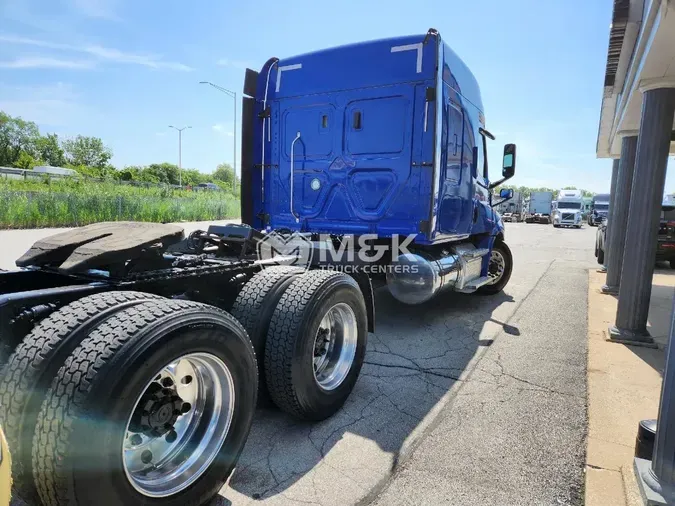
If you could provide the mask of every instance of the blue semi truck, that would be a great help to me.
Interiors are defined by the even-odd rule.
[[[247,70],[243,111],[242,184],[242,221],[259,230],[315,234],[353,235],[374,234],[380,244],[395,235],[414,236],[410,254],[389,260],[394,263],[418,262],[424,274],[411,276],[392,272],[386,280],[394,296],[406,303],[424,302],[445,286],[464,291],[499,291],[509,278],[512,256],[504,242],[503,224],[493,208],[491,189],[515,174],[515,144],[505,146],[501,180],[490,184],[487,145],[494,137],[487,131],[478,84],[468,68],[432,28],[426,35],[379,40],[319,51],[281,60],[272,57],[259,72]]]
[[[14,489],[31,502],[68,505],[205,504],[218,492],[234,468],[246,440],[259,397],[300,419],[321,421],[338,411],[353,389],[365,357],[368,332],[374,330],[374,289],[385,284],[396,299],[407,304],[421,304],[443,290],[492,294],[501,291],[510,278],[513,260],[491,190],[515,174],[515,145],[505,145],[500,181],[489,181],[487,146],[495,138],[487,131],[478,84],[467,67],[433,29],[426,34],[349,45],[284,59],[271,58],[259,72],[247,70],[244,88],[242,151],[242,225],[213,226],[185,237],[181,226],[124,222],[94,224],[40,240],[17,261],[18,270],[0,273],[0,422],[11,448]],[[502,190],[499,201],[512,197],[512,190]]]

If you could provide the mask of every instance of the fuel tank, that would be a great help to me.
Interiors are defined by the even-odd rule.
[[[473,291],[482,284],[481,271],[483,257],[490,250],[484,249],[478,249],[470,243],[462,243],[441,251],[435,255],[429,252],[420,252],[400,254],[392,263],[392,267],[388,272],[386,278],[388,288],[394,297],[405,304],[420,304],[429,300],[440,292],[450,289],[461,291]]]

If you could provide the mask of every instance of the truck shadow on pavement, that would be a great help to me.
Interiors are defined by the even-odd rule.
[[[376,293],[376,332],[370,334],[365,362],[354,390],[342,409],[330,419],[317,423],[300,422],[275,409],[259,409],[246,446],[230,482],[213,505],[243,504],[253,500],[271,499],[280,494],[289,501],[321,503],[321,498],[340,497],[342,504],[350,504],[367,497],[373,488],[388,478],[398,462],[402,448],[411,449],[411,434],[430,411],[459,379],[481,346],[489,346],[496,331],[504,329],[508,335],[519,336],[519,330],[492,317],[493,313],[501,304],[514,304],[514,298],[504,293],[486,297],[453,293],[442,294],[423,305],[408,306],[398,302],[384,289]]]

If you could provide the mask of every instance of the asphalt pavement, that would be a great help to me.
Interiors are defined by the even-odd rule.
[[[253,503],[280,505],[387,504],[512,505],[581,504],[586,429],[587,269],[595,267],[593,252],[595,228],[559,229],[544,225],[506,223],[506,241],[514,253],[514,272],[504,292],[493,297],[447,293],[419,306],[403,306],[382,289],[376,296],[376,332],[369,335],[368,351],[360,379],[342,411],[322,423],[303,423],[273,409],[260,409],[238,467],[214,504],[235,506]],[[0,267],[12,266],[8,244],[21,255],[31,244],[13,232],[0,232]]]

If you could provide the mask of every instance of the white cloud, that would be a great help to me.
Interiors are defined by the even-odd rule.
[[[252,68],[255,67],[251,63],[246,61],[223,58],[217,61],[217,65],[235,68],[244,70],[248,68]]]
[[[101,61],[105,61],[122,64],[139,65],[154,69],[162,69],[180,71],[191,71],[195,69],[177,62],[165,61],[159,55],[129,53],[118,49],[105,47],[98,45],[79,45],[67,44],[50,41],[22,37],[9,34],[0,34],[0,42],[5,42],[10,44],[30,46],[69,52],[86,54],[92,56]]]
[[[0,34],[0,42],[4,42],[17,45],[25,45],[60,50],[77,50],[77,47],[71,45],[51,42],[7,34]]]
[[[112,48],[108,48],[96,45],[83,47],[81,51],[99,58],[103,60],[126,64],[134,64],[156,69],[164,69],[182,71],[191,71],[195,69],[181,63],[164,61],[159,57],[155,55],[147,55],[128,53]]]
[[[15,69],[29,69],[44,68],[67,69],[89,69],[95,66],[94,62],[88,61],[65,60],[61,59],[45,57],[28,57],[24,58],[20,58],[10,61],[0,61],[0,68]]]

